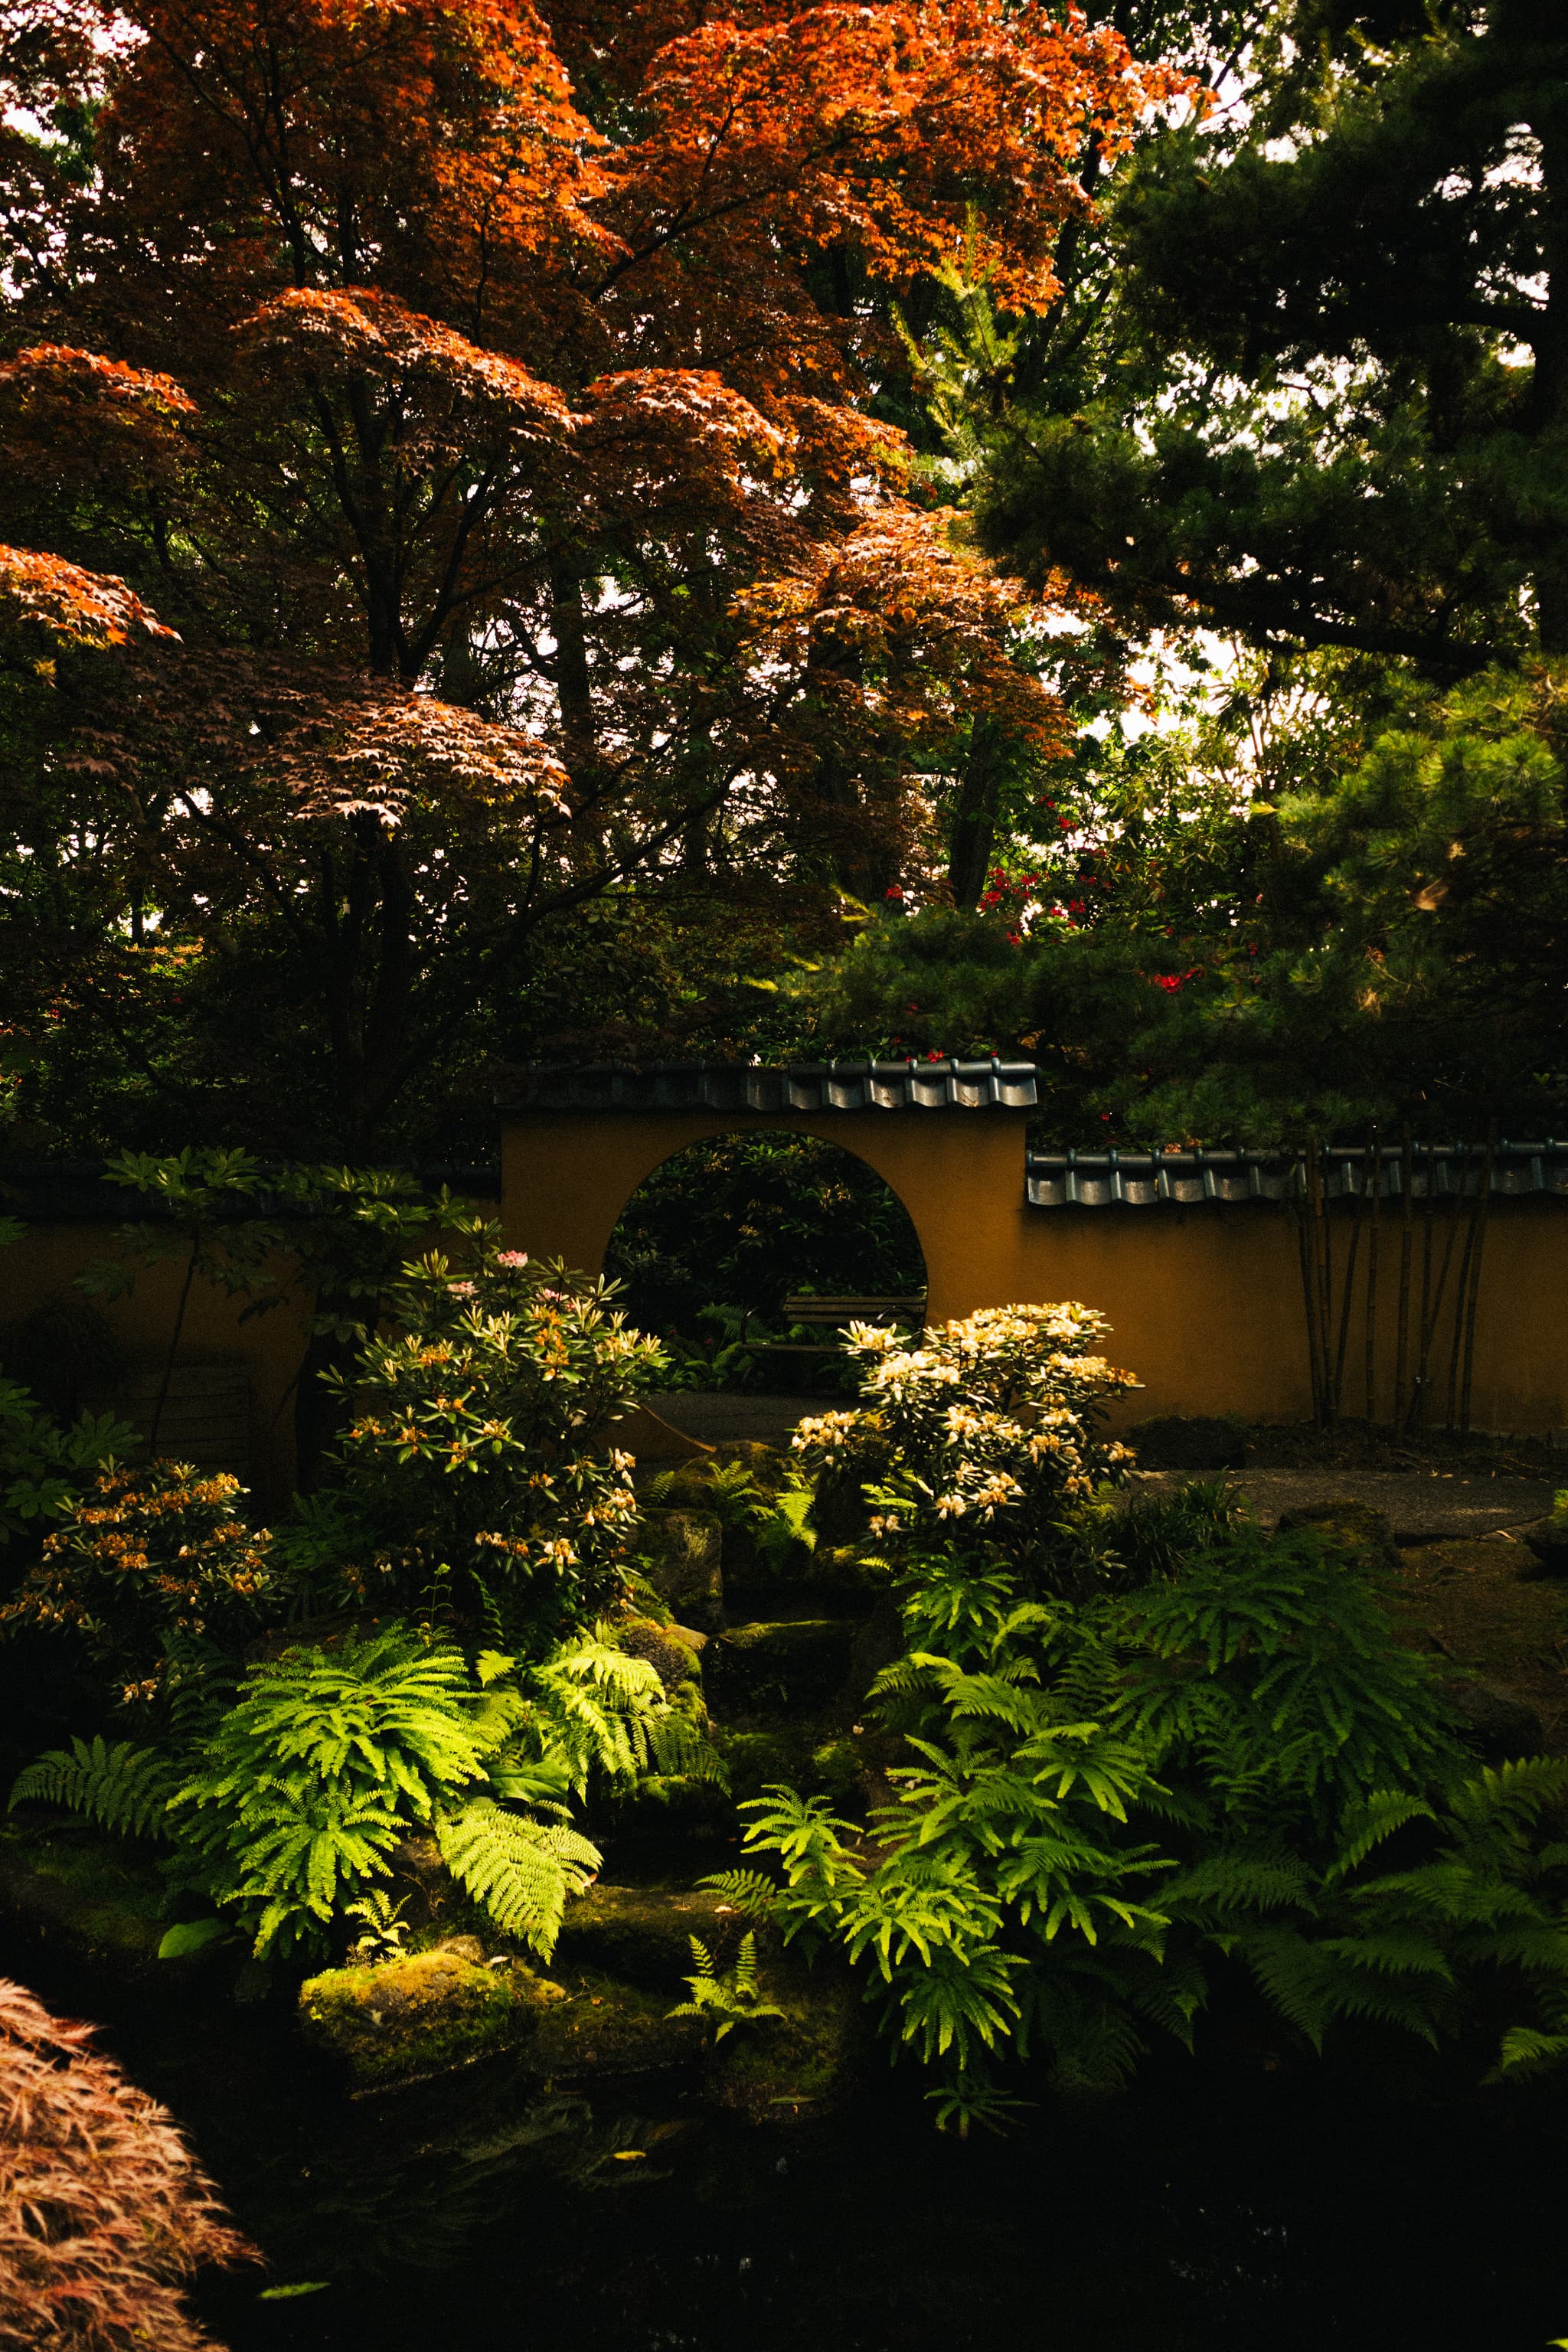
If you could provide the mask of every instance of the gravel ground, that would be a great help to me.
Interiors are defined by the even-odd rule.
[[[1287,1510],[1350,1498],[1386,1513],[1396,1542],[1405,1544],[1489,1535],[1519,1527],[1550,1513],[1555,1490],[1552,1483],[1437,1472],[1383,1473],[1337,1469],[1259,1470],[1247,1468],[1233,1475],[1259,1517],[1270,1524]],[[1136,1473],[1134,1484],[1152,1493],[1180,1486],[1186,1473]]]

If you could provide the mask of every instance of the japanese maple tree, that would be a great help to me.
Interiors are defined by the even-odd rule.
[[[714,892],[765,869],[803,905],[830,887],[882,896],[932,869],[946,826],[942,800],[975,735],[1037,757],[1061,737],[1060,710],[1016,647],[1042,606],[990,578],[910,490],[908,444],[878,413],[879,386],[900,360],[886,304],[963,248],[1014,306],[1048,305],[1059,231],[1088,205],[1075,168],[1087,137],[1112,153],[1174,81],[1133,61],[1121,35],[1026,0],[729,7],[417,0],[28,0],[13,71],[14,110],[0,147],[13,292],[0,347],[0,530],[33,599],[68,596],[61,563],[99,577],[98,646],[20,686],[8,718],[38,829],[59,846],[47,898],[18,884],[26,953],[56,1003],[120,1021],[132,998],[123,936],[160,919],[149,957],[184,942],[187,993],[268,981],[277,1022],[311,1043],[333,1139],[361,1150],[479,1006],[519,986],[547,926],[604,892],[698,877]]]

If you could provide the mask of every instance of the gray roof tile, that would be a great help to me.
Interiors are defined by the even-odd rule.
[[[1026,1155],[1026,1197],[1040,1208],[1178,1205],[1284,1199],[1302,1181],[1302,1161],[1287,1154],[1191,1147],[1177,1150],[1063,1150]],[[1568,1142],[1499,1142],[1493,1161],[1492,1192],[1500,1198],[1541,1194],[1568,1199]],[[1471,1196],[1479,1190],[1482,1158],[1479,1148],[1417,1144],[1412,1153],[1411,1198]],[[1322,1153],[1325,1194],[1329,1199],[1355,1198],[1372,1184],[1372,1154],[1363,1147],[1331,1147]],[[1402,1167],[1397,1150],[1384,1150],[1379,1197],[1398,1198],[1402,1188]]]
[[[758,1064],[704,1062],[559,1066],[520,1069],[499,1077],[496,1100],[503,1111],[648,1111],[710,1109],[723,1111],[1028,1109],[1037,1102],[1036,1066],[991,1060],[835,1061],[770,1067]]]

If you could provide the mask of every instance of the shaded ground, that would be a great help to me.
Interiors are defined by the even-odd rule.
[[[1555,1486],[1543,1481],[1424,1468],[1404,1471],[1313,1468],[1257,1469],[1250,1466],[1231,1474],[1260,1518],[1270,1525],[1285,1511],[1345,1498],[1367,1505],[1387,1515],[1396,1544],[1423,1543],[1444,1538],[1483,1537],[1541,1518],[1551,1511]],[[1189,1472],[1134,1473],[1135,1483],[1149,1493],[1176,1489],[1196,1474]]]
[[[1497,1537],[1424,1545],[1402,1553],[1400,1613],[1421,1641],[1506,1695],[1531,1706],[1539,1716],[1549,1751],[1568,1755],[1568,1584],[1560,1579],[1521,1576],[1532,1559],[1522,1546]]]

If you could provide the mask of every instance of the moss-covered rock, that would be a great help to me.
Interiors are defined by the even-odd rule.
[[[358,2089],[377,2088],[437,2074],[484,2056],[515,2049],[565,1997],[559,1987],[512,1962],[497,1968],[478,1964],[466,1948],[442,1948],[374,1965],[328,1970],[308,1979],[300,1990],[299,2011],[306,2038],[317,2048],[345,2063]]]
[[[560,2002],[542,2018],[527,2051],[529,2066],[550,2084],[579,2085],[594,2079],[677,2071],[700,2063],[705,2039],[698,2021],[668,2015],[681,1988],[656,1991],[627,1983],[616,1977],[589,1971],[574,1977]]]
[[[673,1692],[693,1679],[700,1682],[701,1669],[699,1644],[706,1645],[707,1636],[670,1624],[662,1626],[647,1617],[633,1617],[616,1625],[616,1637],[623,1650],[653,1664],[667,1692]]]
[[[737,1805],[756,1798],[774,1785],[786,1784],[807,1795],[826,1795],[836,1806],[847,1805],[862,1794],[862,1763],[855,1740],[819,1720],[792,1721],[766,1727],[719,1732],[716,1738],[730,1778],[731,1798]]]
[[[868,2040],[866,2012],[854,1984],[841,1977],[816,1976],[770,1974],[762,1987],[767,1999],[784,2009],[784,2016],[735,2029],[712,2049],[704,2075],[704,2096],[715,2105],[755,2123],[775,2123],[795,2115],[822,2115],[847,2098],[860,2074]]]
[[[727,1960],[747,1924],[721,1896],[706,1890],[679,1891],[599,1885],[567,1906],[556,1950],[557,1964],[566,1969],[589,1969],[643,1986],[668,1990],[673,1999],[691,1965],[689,1938],[699,1936],[721,1960]]]
[[[858,1621],[833,1617],[758,1622],[731,1628],[720,1636],[706,1662],[710,1699],[716,1710],[812,1706],[828,1700],[845,1680],[858,1627]]]
[[[1328,1548],[1344,1554],[1352,1565],[1380,1573],[1397,1574],[1400,1559],[1387,1517],[1372,1506],[1352,1498],[1338,1498],[1286,1510],[1278,1520],[1278,1533],[1303,1531],[1317,1535]]]
[[[165,1913],[166,1887],[148,1850],[70,1829],[52,1835],[14,1828],[0,1836],[0,1917],[24,1940],[45,1942],[74,1960],[111,1969],[117,1976],[143,1977],[171,1991],[208,1972],[218,1963],[214,1952],[161,1961],[158,1950],[170,1924]]]
[[[720,1519],[710,1512],[656,1507],[641,1512],[635,1547],[642,1574],[678,1616],[700,1630],[712,1630],[721,1621],[723,1603],[722,1543]]]

